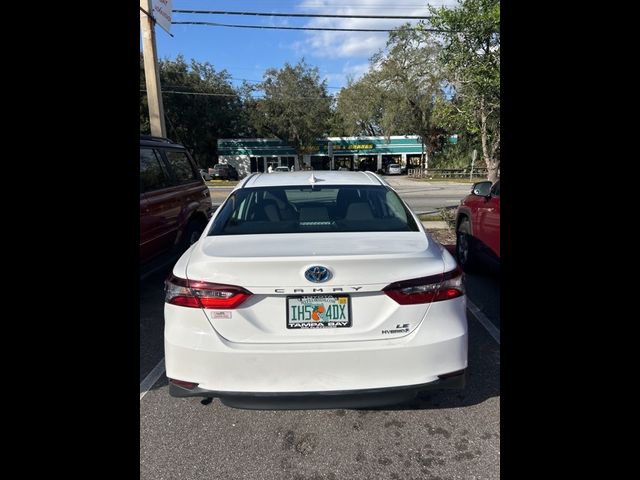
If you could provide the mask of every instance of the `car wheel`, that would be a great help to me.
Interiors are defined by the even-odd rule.
[[[470,228],[469,220],[465,218],[461,220],[456,233],[456,255],[459,263],[463,270],[468,271],[473,269],[475,265],[475,261],[473,249],[473,239]]]

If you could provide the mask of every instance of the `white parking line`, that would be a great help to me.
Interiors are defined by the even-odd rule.
[[[156,382],[165,371],[164,357],[162,358],[158,364],[154,368],[145,378],[140,384],[140,402],[146,394]]]
[[[500,331],[480,310],[476,305],[467,298],[467,306],[469,310],[474,316],[485,328],[498,344],[500,344]]]

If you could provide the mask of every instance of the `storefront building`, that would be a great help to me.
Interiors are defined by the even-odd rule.
[[[291,169],[336,170],[348,170],[352,171],[363,170],[376,171],[385,169],[388,164],[397,163],[408,168],[417,168],[421,165],[422,146],[419,136],[370,137],[330,137],[318,140],[316,151],[302,157],[301,165],[294,149],[277,139],[218,139],[218,163],[228,163],[235,167],[241,176],[254,172],[267,172],[269,167],[287,166]]]

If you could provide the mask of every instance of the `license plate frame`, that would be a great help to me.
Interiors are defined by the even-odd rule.
[[[322,294],[320,295],[298,295],[286,297],[286,328],[292,330],[331,329],[338,328],[350,328],[352,324],[351,296],[344,294]],[[292,311],[292,307],[303,307],[311,305],[311,310],[304,308],[304,318],[300,318],[298,314],[302,312],[298,309]],[[330,314],[332,318],[336,313],[339,319],[326,318]],[[342,320],[340,314],[346,314],[346,319]],[[312,318],[314,314],[318,316],[318,320]],[[318,307],[323,306],[322,312]]]

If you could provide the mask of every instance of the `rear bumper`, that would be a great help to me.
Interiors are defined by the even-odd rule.
[[[465,387],[466,371],[464,370],[428,383],[417,385],[374,389],[319,392],[297,392],[275,393],[251,392],[223,392],[203,389],[198,387],[190,390],[170,382],[170,395],[174,397],[199,397],[218,398],[226,405],[236,408],[269,410],[292,409],[325,409],[348,408],[379,407],[394,405],[415,399],[417,394],[423,391],[439,389],[460,389]]]
[[[278,344],[242,344],[230,342],[217,333],[201,310],[165,304],[165,361],[167,378],[196,383],[199,389],[181,392],[187,396],[226,397],[232,400],[239,396],[284,396],[317,395],[340,396],[390,389],[420,389],[440,385],[440,377],[467,369],[467,328],[464,296],[455,299],[432,304],[427,318],[411,333],[399,338],[381,340]],[[181,391],[173,388],[171,392],[177,394]]]

